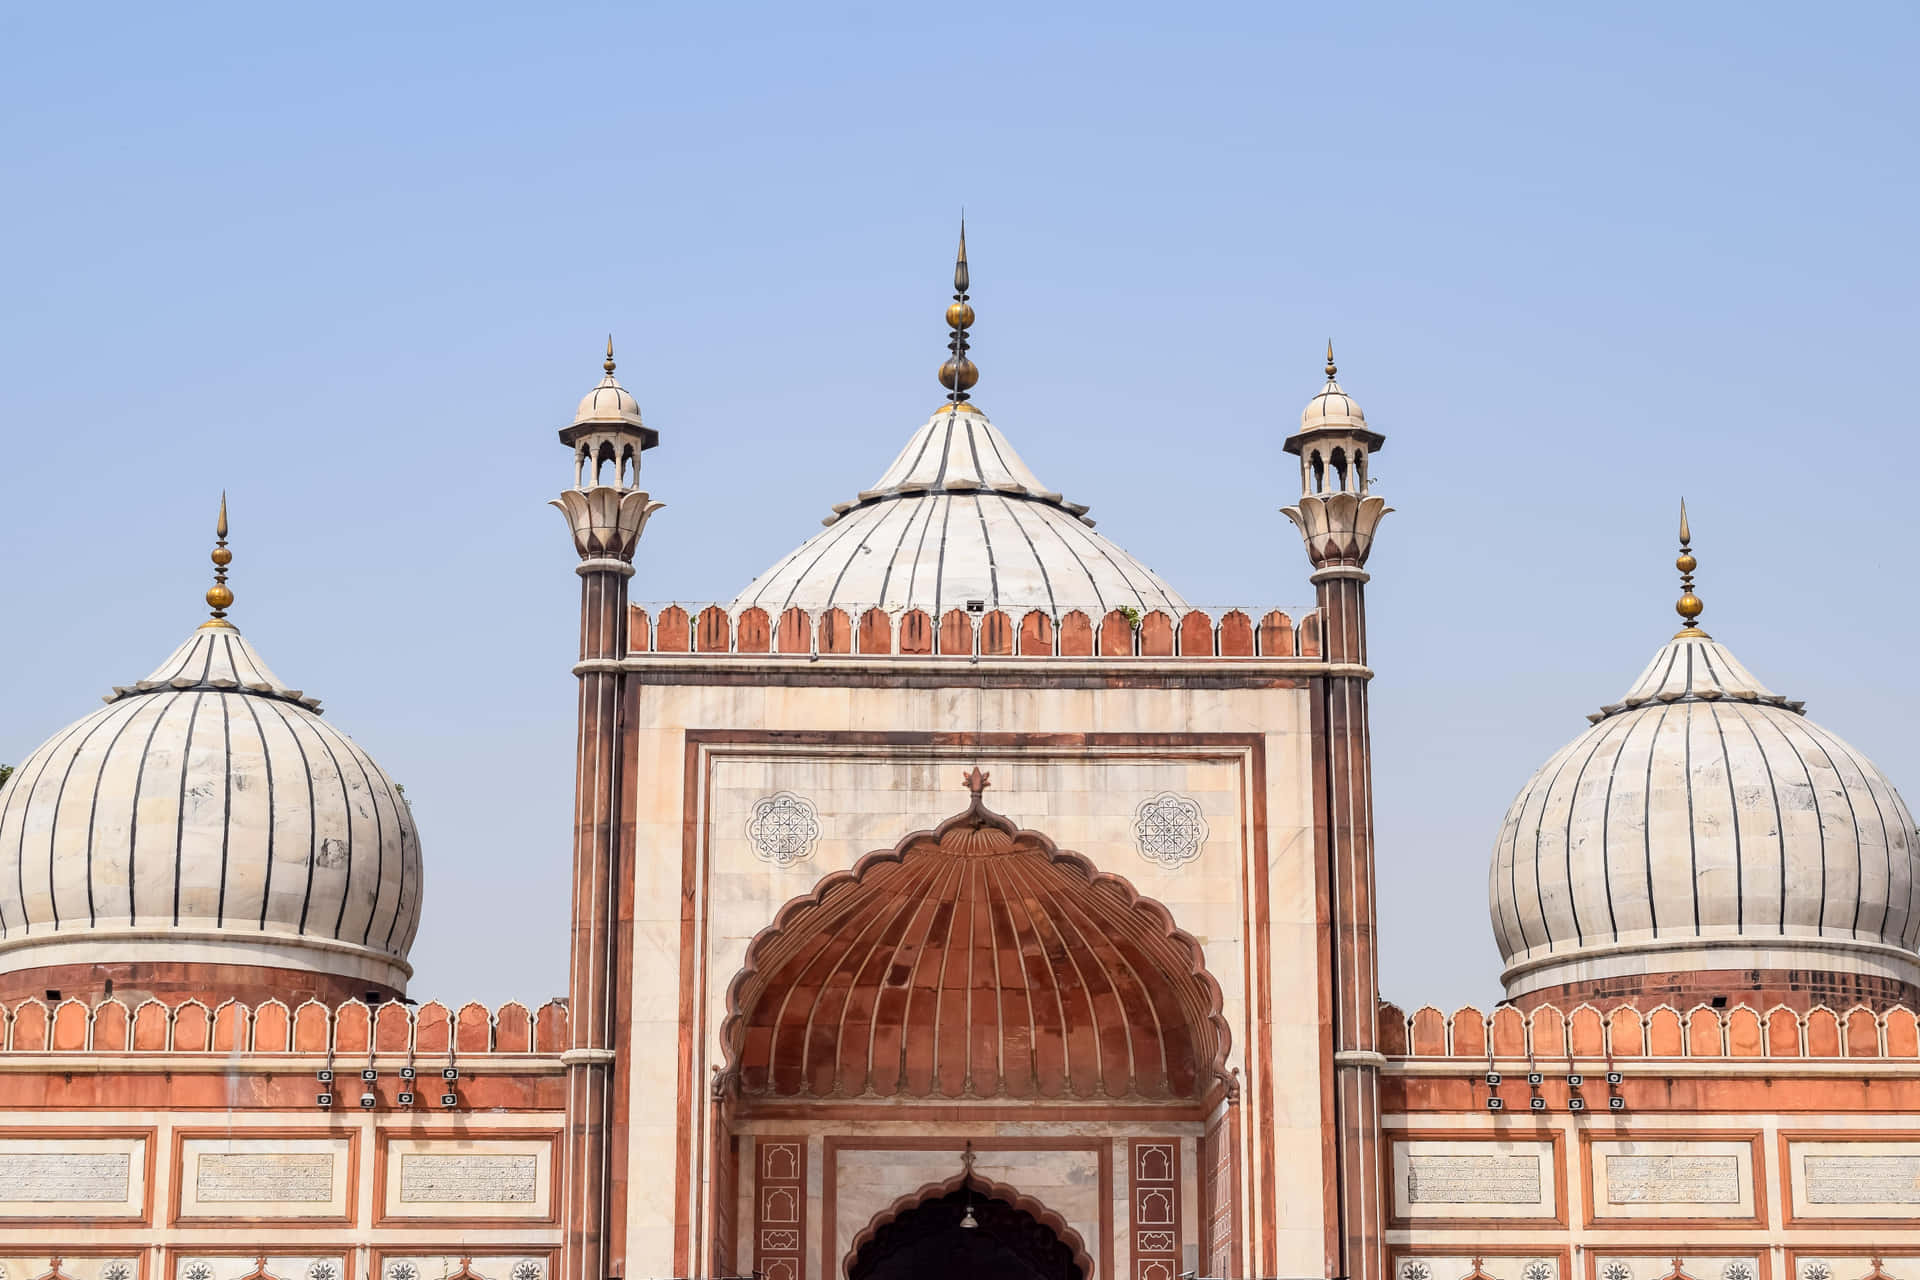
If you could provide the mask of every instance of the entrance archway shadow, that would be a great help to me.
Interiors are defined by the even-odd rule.
[[[1081,1237],[1057,1214],[1011,1188],[976,1176],[961,1175],[942,1183],[930,1184],[899,1200],[882,1212],[856,1237],[842,1265],[842,1275],[851,1280],[1093,1280],[1094,1268]],[[975,1226],[963,1226],[970,1206]]]

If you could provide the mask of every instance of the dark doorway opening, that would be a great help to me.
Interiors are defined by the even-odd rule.
[[[966,1187],[922,1202],[881,1227],[857,1255],[848,1273],[852,1280],[1088,1280],[1071,1249],[1053,1230],[1017,1206]]]

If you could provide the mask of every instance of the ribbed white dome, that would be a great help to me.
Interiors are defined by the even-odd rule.
[[[413,819],[399,790],[363,750],[319,715],[319,702],[285,686],[231,626],[199,629],[145,681],[115,690],[107,705],[55,735],[22,763],[0,795],[0,973],[55,965],[169,961],[261,966],[337,975],[403,991],[421,898],[421,857]]]
[[[1698,634],[1678,637],[1662,648],[1624,699],[1594,715],[1592,727],[1549,759],[1525,786],[1506,816],[1493,856],[1490,905],[1510,998],[1547,987],[1638,974],[1714,970],[1816,970],[1920,982],[1920,855],[1911,814],[1891,784],[1866,757],[1800,714],[1800,706],[1763,687],[1722,645]]]
[[[1309,401],[1301,415],[1301,428],[1302,432],[1332,427],[1365,428],[1366,424],[1364,414],[1357,402],[1347,395],[1330,374],[1323,389]]]
[[[1104,612],[1121,607],[1182,613],[1188,606],[1165,582],[1126,552],[1094,532],[1084,505],[1070,503],[1042,484],[984,414],[969,406],[958,410],[945,406],[920,428],[880,479],[851,502],[836,505],[823,530],[761,575],[734,600],[735,607],[798,608],[921,608],[935,615],[978,599],[989,609]]]
[[[641,412],[636,400],[619,382],[609,370],[600,382],[582,398],[577,408],[574,425],[626,423],[641,426]]]

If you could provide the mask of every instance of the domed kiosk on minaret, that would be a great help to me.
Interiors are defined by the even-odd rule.
[[[1543,764],[1513,801],[1495,845],[1489,902],[1509,998],[1523,1005],[1669,1001],[1683,1007],[1706,1001],[1758,1006],[1913,1002],[1920,987],[1920,856],[1911,813],[1891,783],[1865,755],[1805,716],[1802,704],[1764,686],[1727,648],[1696,625],[1704,605],[1693,590],[1694,559],[1684,506],[1680,526],[1683,628],[1659,650],[1624,696],[1590,716],[1592,726]]]
[[[412,971],[406,959],[418,925],[422,874],[418,835],[402,792],[362,748],[321,715],[319,700],[281,681],[225,615],[234,595],[227,585],[226,509],[223,498],[215,552],[216,582],[206,595],[213,614],[147,677],[107,694],[105,706],[55,734],[20,765],[0,795],[0,995],[99,995],[301,1000],[401,996]]]

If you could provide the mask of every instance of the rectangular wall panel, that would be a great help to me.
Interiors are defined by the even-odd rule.
[[[1129,1144],[1130,1208],[1130,1246],[1133,1258],[1132,1280],[1173,1280],[1180,1271],[1180,1156],[1178,1140],[1134,1140]]]
[[[348,1137],[185,1136],[180,1139],[176,1178],[176,1219],[197,1221],[289,1219],[347,1221],[353,1201],[353,1140]]]
[[[1790,1221],[1796,1223],[1883,1221],[1920,1223],[1920,1136],[1905,1139],[1853,1141],[1815,1140],[1788,1133],[1783,1138]]]
[[[1734,1225],[1761,1221],[1763,1207],[1756,1192],[1757,1142],[1753,1136],[1676,1137],[1671,1139],[1593,1140],[1588,1144],[1589,1221],[1594,1224],[1668,1226],[1675,1222]]]
[[[1478,1222],[1558,1222],[1563,1212],[1558,1147],[1551,1137],[1524,1140],[1430,1139],[1394,1135],[1391,1140],[1392,1218],[1403,1223],[1460,1224]]]
[[[136,1219],[145,1217],[149,1142],[146,1136],[83,1138],[53,1135],[0,1138],[0,1220],[71,1219]]]
[[[554,1220],[553,1137],[479,1138],[459,1140],[390,1138],[386,1143],[382,1176],[382,1206],[384,1218],[518,1222]]]

